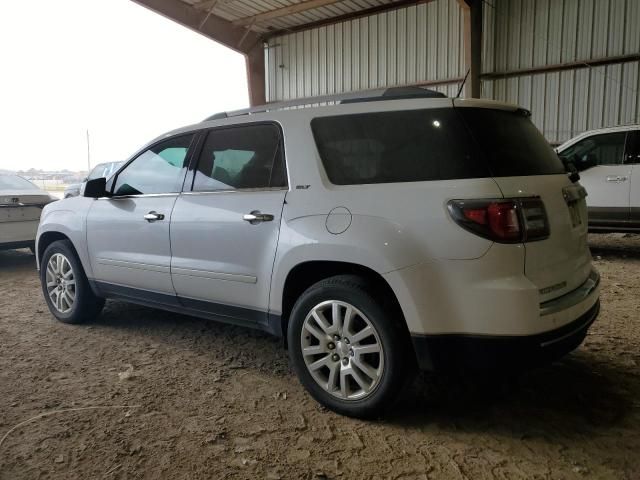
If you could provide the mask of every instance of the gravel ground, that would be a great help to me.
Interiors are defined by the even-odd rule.
[[[506,479],[557,478],[640,479],[640,235],[591,235],[590,243],[603,280],[602,313],[582,347],[559,364],[529,372],[512,381],[421,375],[400,401],[396,412],[382,421],[366,422],[344,418],[322,409],[307,396],[291,372],[280,342],[258,332],[110,301],[100,319],[90,325],[70,326],[53,321],[42,299],[32,257],[27,251],[0,252],[0,437],[21,422],[46,414],[12,430],[0,446],[0,479],[58,478],[63,479],[186,478],[343,479]],[[89,407],[119,407],[64,411]]]

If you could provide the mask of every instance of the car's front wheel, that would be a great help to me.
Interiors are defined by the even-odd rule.
[[[93,293],[81,264],[73,247],[69,240],[60,240],[52,243],[45,250],[41,260],[40,278],[45,300],[52,314],[60,321],[66,323],[78,323],[95,318],[103,308],[105,301]]]
[[[297,302],[292,310],[288,332],[289,351],[293,367],[301,382],[317,401],[336,412],[350,416],[367,418],[379,415],[390,405],[400,392],[413,371],[411,359],[400,324],[402,318],[395,318],[392,310],[385,308],[372,287],[365,279],[351,275],[340,275],[319,282],[307,289]]]

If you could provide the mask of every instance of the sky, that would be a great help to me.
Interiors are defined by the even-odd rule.
[[[107,161],[124,160],[149,141],[168,130],[200,121],[213,113],[247,107],[248,95],[243,56],[128,0],[31,0],[3,2],[0,25],[0,170],[54,169],[87,170],[86,130],[89,129],[91,166]]]

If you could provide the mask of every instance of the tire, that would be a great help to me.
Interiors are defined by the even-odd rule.
[[[45,250],[41,261],[40,277],[44,298],[51,312],[56,319],[64,323],[75,324],[91,320],[98,316],[104,306],[105,300],[95,295],[92,290],[73,246],[69,240],[58,240],[49,245]],[[50,292],[57,288],[57,293]]]
[[[413,376],[415,361],[410,355],[411,349],[401,323],[401,315],[394,314],[394,310],[383,304],[375,288],[363,278],[353,275],[340,275],[323,280],[308,288],[299,298],[292,309],[287,335],[291,364],[302,384],[316,401],[335,412],[351,417],[364,418],[378,417],[389,407]]]

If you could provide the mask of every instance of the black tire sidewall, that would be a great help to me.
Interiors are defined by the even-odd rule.
[[[406,350],[403,346],[400,330],[393,322],[400,322],[402,318],[392,318],[393,314],[376,301],[365,283],[354,281],[345,276],[339,276],[319,283],[311,287],[298,299],[292,311],[288,331],[289,355],[295,372],[303,385],[316,401],[337,412],[345,415],[362,418],[370,418],[379,415],[390,406],[404,385],[407,373]],[[337,300],[352,304],[366,316],[375,328],[383,348],[384,366],[383,374],[373,393],[360,400],[345,401],[331,395],[318,385],[307,369],[302,355],[300,339],[304,321],[311,309],[320,303],[329,300]]]
[[[93,310],[98,311],[102,308],[101,302],[104,301],[94,296],[81,264],[73,247],[68,240],[60,240],[54,242],[46,248],[43,254],[40,269],[40,277],[43,294],[48,307],[50,311],[56,319],[64,323],[80,323],[86,320]],[[76,283],[75,294],[75,300],[70,312],[66,313],[59,312],[52,303],[47,291],[46,282],[46,271],[49,260],[55,253],[60,253],[66,257],[71,265]]]

